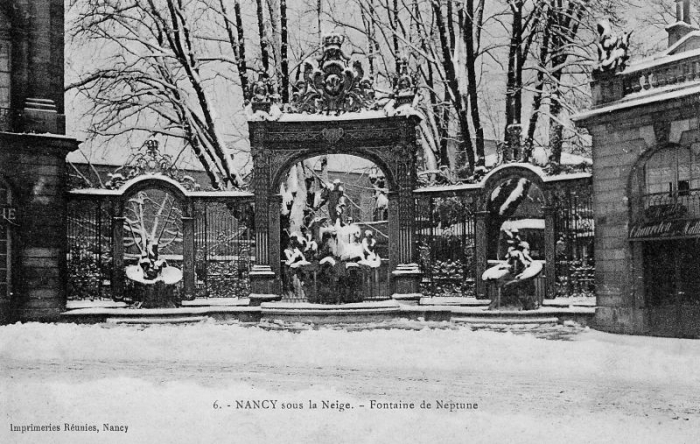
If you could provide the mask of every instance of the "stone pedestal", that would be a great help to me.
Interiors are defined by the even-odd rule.
[[[392,274],[394,288],[394,292],[391,298],[398,300],[420,300],[422,295],[420,292],[420,283],[422,274],[419,265],[415,263],[408,264],[399,264]]]
[[[62,133],[64,129],[59,121],[59,115],[55,103],[51,99],[27,98],[25,102],[25,106],[22,111],[22,121],[23,131],[29,133],[47,133],[58,134]]]
[[[274,272],[269,265],[254,265],[250,273],[251,286],[250,305],[259,305],[263,302],[279,300],[281,299],[279,284],[279,280]]]
[[[135,289],[139,294],[142,303],[141,308],[175,308],[180,305],[180,301],[175,296],[174,291],[175,287],[172,285],[167,285],[161,281],[154,284],[136,284]]]

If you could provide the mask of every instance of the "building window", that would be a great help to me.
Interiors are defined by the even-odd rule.
[[[644,183],[642,191],[646,216],[661,211],[665,213],[671,211],[675,214],[665,214],[669,217],[700,217],[700,156],[693,153],[690,149],[682,147],[670,147],[660,150],[648,159],[644,166]]]

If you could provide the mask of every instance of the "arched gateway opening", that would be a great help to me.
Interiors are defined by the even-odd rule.
[[[345,115],[335,117],[292,114],[284,115],[277,121],[249,121],[254,162],[254,178],[256,242],[256,264],[251,273],[252,300],[278,300],[291,293],[283,267],[284,250],[290,247],[282,222],[283,192],[290,170],[302,160],[339,154],[355,156],[372,162],[382,181],[387,201],[385,231],[381,235],[375,232],[372,236],[386,238],[386,256],[380,268],[386,270],[386,275],[374,278],[364,276],[352,281],[351,286],[362,286],[357,291],[376,299],[419,296],[418,286],[420,273],[414,259],[413,231],[414,203],[412,192],[415,184],[415,126],[418,118],[411,116],[385,116],[383,112],[367,112],[368,119],[349,118]],[[323,233],[344,234],[345,228],[354,225],[348,220],[347,208],[337,212],[338,203],[333,203],[327,211],[329,219],[320,225],[313,241],[323,243]],[[329,199],[337,199],[341,194],[332,181],[321,185],[314,183],[315,191],[322,191],[319,187],[325,187]],[[361,243],[369,227],[362,229],[362,224],[354,224],[360,231],[360,238],[349,238],[348,243]],[[313,301],[324,302],[311,292]],[[301,296],[297,289],[297,299],[310,300]],[[366,285],[377,285],[374,290]]]
[[[374,163],[364,158],[345,154],[331,154],[326,156],[316,156],[293,164],[281,178],[279,193],[281,197],[280,216],[280,265],[282,281],[282,302],[343,303],[387,299],[391,298],[391,276],[389,264],[388,191],[385,173]]]

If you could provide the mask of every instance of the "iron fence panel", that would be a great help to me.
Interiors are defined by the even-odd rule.
[[[247,297],[250,293],[250,280],[249,275],[254,259],[254,234],[252,228],[252,207],[250,203],[239,202],[203,201],[195,203],[195,260],[196,296],[208,298],[230,298]]]
[[[476,270],[475,255],[476,223],[475,215],[476,209],[475,199],[468,195],[454,196],[447,194],[443,195],[424,195],[416,198],[416,236],[418,260],[423,273],[421,288],[423,294],[431,296],[457,296],[466,297],[475,295]]]
[[[111,222],[111,214],[109,202],[105,199],[70,199],[67,206],[67,267],[68,271],[67,300],[82,300],[111,299],[112,251]]]

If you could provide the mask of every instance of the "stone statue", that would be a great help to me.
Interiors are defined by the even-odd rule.
[[[609,22],[606,20],[598,23],[597,26],[599,37],[597,45],[598,55],[598,62],[593,73],[615,73],[623,70],[627,67],[629,43],[631,32],[624,32],[621,36],[614,33]]]
[[[491,302],[489,309],[498,309],[504,308],[519,310],[530,310],[538,308],[540,302],[536,299],[535,292],[534,279],[541,274],[543,268],[542,263],[531,258],[529,244],[521,239],[517,229],[506,230],[508,248],[505,259],[498,264],[486,270],[482,275],[482,280],[486,282],[492,282],[497,286],[498,294],[495,300]]]
[[[150,239],[146,239],[146,244],[139,259],[138,264],[127,266],[125,271],[126,277],[136,284],[141,286],[141,300],[134,303],[134,308],[165,308],[177,306],[178,302],[174,299],[173,294],[174,285],[178,283],[183,277],[182,271],[175,267],[169,266],[165,260],[159,257],[158,247],[158,243]]]

